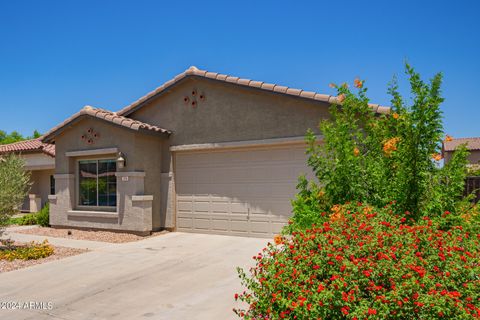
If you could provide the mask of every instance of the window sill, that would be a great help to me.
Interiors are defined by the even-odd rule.
[[[67,212],[69,216],[84,217],[90,217],[105,218],[118,219],[119,216],[117,212],[94,211],[93,211],[77,210],[72,210]]]

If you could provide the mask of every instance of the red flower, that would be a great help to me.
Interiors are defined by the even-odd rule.
[[[345,315],[348,315],[349,314],[348,309],[349,311],[349,307],[347,306],[341,308],[341,312]]]
[[[375,309],[373,309],[369,308],[368,311],[369,316],[370,315],[374,315],[377,314],[377,310]]]

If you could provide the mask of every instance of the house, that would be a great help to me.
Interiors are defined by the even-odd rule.
[[[50,224],[55,227],[93,228],[148,233],[154,230],[166,229],[179,231],[249,236],[270,236],[280,230],[291,214],[291,200],[296,192],[297,177],[301,174],[312,174],[306,163],[304,135],[309,128],[318,134],[318,121],[329,117],[329,105],[339,103],[337,97],[205,71],[191,67],[143,97],[117,112],[87,106],[42,136],[41,142],[55,147],[55,194],[48,196],[50,203]],[[379,113],[388,113],[390,108],[372,104],[372,110]]]
[[[461,145],[466,144],[467,149],[470,153],[468,157],[470,167],[480,166],[480,137],[474,137],[472,138],[453,138],[443,143],[443,151],[445,162],[448,162],[451,158],[453,154],[457,147]]]
[[[55,147],[53,144],[43,143],[38,139],[23,141],[6,145],[0,145],[0,155],[10,153],[20,154],[25,162],[25,168],[31,172],[31,186],[30,191],[22,206],[21,211],[26,212],[38,212],[48,201],[48,195],[55,193],[55,183],[54,179],[55,165]]]

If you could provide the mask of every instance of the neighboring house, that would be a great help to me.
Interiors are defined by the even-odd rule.
[[[14,153],[19,155],[25,160],[25,168],[31,172],[31,187],[29,193],[22,206],[21,210],[25,212],[37,212],[47,203],[49,194],[54,194],[55,188],[54,176],[55,162],[55,147],[53,144],[43,143],[38,139],[33,139],[5,145],[0,145],[0,155],[8,153]]]
[[[468,157],[470,167],[471,166],[480,166],[480,137],[474,137],[472,138],[454,138],[449,141],[445,141],[443,145],[443,150],[445,162],[449,161],[453,153],[459,145],[465,144],[470,153]]]
[[[304,136],[308,128],[318,133],[318,121],[329,117],[329,105],[338,102],[336,97],[204,71],[192,67],[117,113],[87,106],[40,138],[44,143],[55,144],[56,152],[55,171],[56,193],[50,196],[50,222],[52,226],[123,230],[145,233],[155,230],[166,229],[181,231],[250,236],[270,236],[279,231],[291,215],[291,199],[295,196],[298,176],[303,173],[312,174],[306,163]],[[389,108],[375,105],[370,105],[375,112],[388,114]]]

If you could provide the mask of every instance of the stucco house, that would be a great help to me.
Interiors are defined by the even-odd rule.
[[[445,162],[448,162],[451,158],[453,154],[457,147],[461,145],[466,144],[467,149],[470,153],[468,157],[470,167],[471,166],[480,166],[480,137],[474,137],[470,138],[454,138],[449,141],[445,141],[443,144],[443,153]]]
[[[50,203],[50,224],[55,227],[94,228],[148,233],[154,230],[166,229],[179,231],[250,236],[270,236],[280,230],[291,214],[290,201],[296,193],[297,178],[301,173],[311,174],[306,164],[304,135],[309,128],[319,134],[317,127],[320,120],[329,117],[328,107],[339,102],[336,97],[302,90],[205,71],[191,67],[143,97],[117,112],[87,106],[41,137],[41,143],[55,146],[55,193],[48,196]],[[379,113],[387,113],[390,108],[372,104],[370,108]]]
[[[55,147],[53,144],[43,143],[38,139],[23,141],[6,145],[0,145],[0,155],[10,153],[15,153],[20,155],[25,162],[25,168],[31,172],[31,186],[30,191],[22,206],[21,211],[26,212],[38,212],[48,201],[48,195],[55,193],[55,182],[54,178],[55,166]]]

